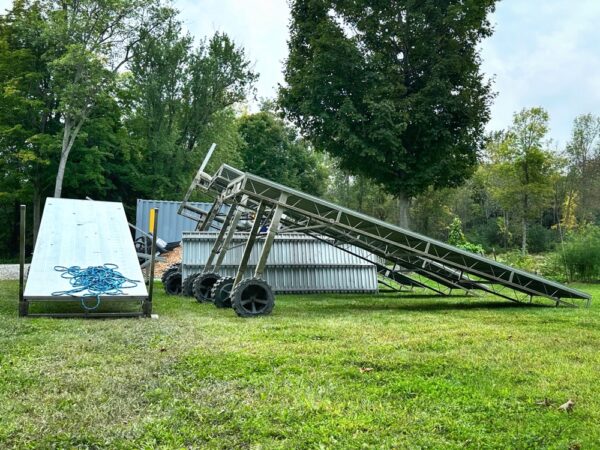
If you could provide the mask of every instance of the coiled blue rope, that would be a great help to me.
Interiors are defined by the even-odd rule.
[[[100,295],[124,295],[123,289],[132,288],[137,286],[139,281],[129,279],[120,273],[116,264],[107,263],[102,266],[92,266],[85,268],[74,266],[67,267],[63,266],[55,266],[54,270],[60,272],[62,278],[68,279],[73,289],[54,292],[50,295],[55,296],[69,295],[74,296],[79,293],[86,291],[81,297],[81,305],[85,310],[90,311],[96,310],[101,304]],[[86,304],[85,299],[90,297],[96,297],[96,303],[91,307]]]

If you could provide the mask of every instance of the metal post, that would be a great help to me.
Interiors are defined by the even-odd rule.
[[[144,305],[143,312],[146,317],[151,317],[152,311],[153,291],[156,248],[158,227],[158,217],[159,211],[157,208],[153,208],[154,216],[152,240],[151,255],[151,261],[149,270],[148,291],[148,298]]]
[[[19,284],[19,316],[23,317],[28,315],[28,304],[24,298],[24,275],[25,255],[26,233],[26,205],[20,205],[20,261]]]
[[[261,201],[257,209],[255,219],[246,244],[243,255],[238,268],[233,286],[234,289],[239,283],[242,279],[246,271],[250,255],[260,228],[261,220],[265,210],[265,204]]]
[[[214,267],[215,272],[219,270],[223,262],[225,256],[229,248],[231,242],[237,229],[238,224],[242,217],[243,211],[240,207],[236,208],[236,213],[233,219],[228,228],[227,233],[223,241],[219,251],[217,260]],[[244,195],[238,206],[245,206],[247,201],[247,196]]]
[[[216,256],[219,252],[222,247],[222,242],[225,235],[227,231],[228,226],[232,221],[234,215],[236,212],[237,206],[235,203],[231,205],[213,246],[204,267],[203,274],[210,272],[213,265],[213,261]]]
[[[284,209],[284,205],[287,199],[287,194],[281,192],[280,197],[269,226],[267,236],[263,246],[259,260],[255,270],[254,277],[259,279],[263,274],[270,251],[276,235]]]
[[[199,222],[197,227],[197,231],[204,231],[208,230],[219,211],[223,203],[222,198],[216,199],[208,213],[205,218],[203,222]]]

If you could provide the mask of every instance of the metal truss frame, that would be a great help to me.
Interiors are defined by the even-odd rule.
[[[181,210],[187,210],[186,202],[194,189],[200,189],[216,198],[209,213],[203,212],[197,228],[204,230],[208,228],[223,204],[230,205],[232,210],[225,218],[206,267],[217,271],[234,233],[239,228],[242,209],[255,217],[240,263],[234,287],[239,283],[246,270],[250,253],[257,239],[266,239],[253,276],[261,277],[276,233],[302,232],[362,258],[374,264],[380,276],[391,282],[412,288],[416,287],[428,289],[440,295],[449,295],[456,289],[475,295],[478,290],[515,302],[532,302],[534,297],[549,299],[557,305],[577,306],[573,300],[582,300],[588,307],[592,298],[589,294],[477,255],[296,190],[224,164],[212,176],[204,172],[206,158],[186,195]],[[360,247],[374,255],[374,260],[354,253],[348,246]],[[212,260],[219,257],[213,268]]]

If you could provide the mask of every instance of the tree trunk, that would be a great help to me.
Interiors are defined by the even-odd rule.
[[[506,250],[509,246],[509,222],[508,215],[506,211],[504,211],[504,227],[503,234],[504,246]]]
[[[527,252],[527,219],[523,216],[522,223],[522,246],[521,251],[524,256]]]
[[[76,123],[74,129],[71,117],[65,117],[65,125],[63,133],[63,137],[60,160],[56,180],[54,195],[54,197],[59,198],[61,197],[64,177],[66,165],[71,149],[85,119],[83,115]]]
[[[396,196],[398,212],[398,223],[401,228],[409,229],[410,222],[409,218],[410,198],[404,194],[399,194],[401,195]]]

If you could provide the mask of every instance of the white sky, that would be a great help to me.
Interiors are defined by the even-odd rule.
[[[562,147],[568,139],[573,119],[580,114],[589,112],[600,115],[600,52],[597,47],[600,43],[600,0],[503,0],[498,3],[496,12],[491,19],[495,26],[495,34],[482,45],[483,71],[495,79],[494,90],[498,93],[492,108],[492,118],[488,126],[489,130],[505,128],[510,124],[513,113],[525,107],[541,106],[547,109],[551,117],[550,135]],[[181,16],[188,30],[198,39],[211,35],[216,31],[224,31],[246,49],[246,53],[260,74],[257,90],[258,97],[274,97],[277,84],[282,82],[283,62],[287,54],[287,27],[289,19],[287,0],[174,0],[174,5],[182,12]],[[11,0],[0,0],[0,10],[10,6]]]

